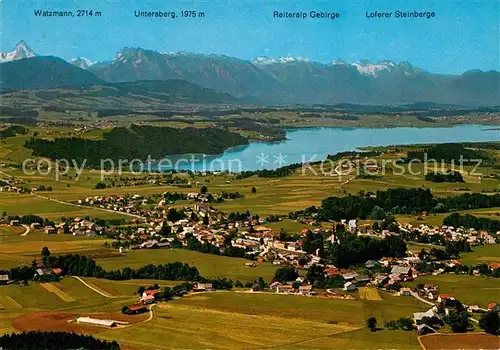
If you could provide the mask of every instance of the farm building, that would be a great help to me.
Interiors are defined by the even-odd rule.
[[[211,283],[198,283],[193,287],[193,291],[197,292],[208,291],[212,291],[213,289],[213,288]]]
[[[0,275],[0,285],[5,285],[9,283],[9,276],[6,274],[2,274],[4,275]]]
[[[145,305],[141,304],[133,304],[126,307],[125,312],[123,309],[122,311],[123,313],[130,314],[138,314],[143,313],[148,311],[148,309]]]
[[[82,323],[94,325],[109,327],[116,327],[117,324],[116,321],[103,319],[97,319],[89,317],[78,317],[77,320],[78,323]]]
[[[351,282],[346,282],[344,285],[344,290],[349,291],[353,291],[357,289],[356,285]]]

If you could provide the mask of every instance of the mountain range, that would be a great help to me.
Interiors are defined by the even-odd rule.
[[[479,106],[480,105],[500,105],[500,72],[475,70],[458,75],[447,75],[431,73],[405,62],[382,61],[374,63],[364,60],[353,63],[336,60],[327,64],[310,61],[305,57],[259,58],[250,61],[222,55],[209,55],[183,52],[173,53],[164,53],[138,48],[125,48],[116,54],[113,60],[97,63],[82,57],[71,60],[74,70],[70,73],[68,67],[62,64],[62,60],[51,56],[50,60],[58,60],[57,64],[44,68],[49,63],[39,64],[28,63],[41,58],[36,55],[25,42],[20,42],[12,52],[0,54],[1,62],[14,61],[1,64],[2,76],[2,89],[21,89],[66,86],[80,87],[104,82],[113,83],[149,80],[162,80],[179,79],[237,97],[253,96],[269,104],[323,104],[346,103],[369,104],[401,104],[428,101],[436,103]],[[47,85],[38,78],[34,84],[29,81],[22,84],[5,79],[5,74],[13,69],[19,69],[15,74],[42,74]],[[58,66],[66,73],[60,75]],[[18,67],[12,66],[17,61]]]

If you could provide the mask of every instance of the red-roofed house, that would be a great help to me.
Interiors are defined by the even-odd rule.
[[[450,299],[450,296],[447,294],[439,294],[437,301],[440,302]]]
[[[489,304],[488,302],[488,309],[489,311],[493,311],[500,312],[500,305],[498,305],[498,304],[494,302],[490,302]]]

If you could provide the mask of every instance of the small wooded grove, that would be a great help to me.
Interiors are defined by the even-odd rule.
[[[430,189],[418,188],[397,188],[383,191],[378,191],[374,193],[363,193],[356,195],[350,195],[343,197],[329,197],[323,200],[320,208],[311,207],[306,209],[303,213],[309,214],[318,213],[320,219],[327,220],[355,219],[356,218],[365,219],[369,217],[375,207],[379,207],[393,214],[418,214],[424,211],[440,213],[470,209],[489,208],[500,206],[500,194],[489,195],[478,193],[467,193],[452,197],[440,198],[435,198]]]
[[[440,183],[441,182],[464,182],[464,180],[462,176],[459,172],[453,171],[449,171],[451,172],[441,173],[437,172],[427,173],[425,176],[425,180],[428,181]]]
[[[487,218],[481,217],[477,217],[469,214],[461,215],[458,213],[452,213],[443,220],[443,225],[458,227],[462,226],[468,228],[473,228],[477,230],[486,230],[491,232],[495,232],[500,231],[500,220],[494,220]]]
[[[0,337],[0,349],[11,349],[42,350],[77,349],[100,350],[120,350],[120,345],[115,341],[106,341],[97,339],[92,336],[66,332],[45,332],[33,331],[31,332],[27,332],[7,334]]]
[[[404,257],[406,252],[406,243],[400,237],[394,236],[390,236],[384,239],[372,238],[364,236],[356,236],[347,234],[340,237],[340,243],[328,245],[325,250],[325,260],[329,263],[341,268],[345,268],[366,262],[368,260],[378,260],[383,257],[395,257],[397,258]]]

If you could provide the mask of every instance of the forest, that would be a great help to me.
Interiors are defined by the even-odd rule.
[[[491,232],[495,232],[500,231],[500,220],[493,220],[488,218],[478,217],[469,214],[461,215],[458,213],[452,213],[443,220],[443,225],[458,227],[472,228],[478,230],[486,230]]]
[[[54,350],[63,349],[82,349],[119,350],[120,348],[119,344],[115,341],[111,342],[97,339],[92,336],[74,333],[64,332],[47,332],[34,331],[30,332],[14,333],[0,336],[0,349],[19,349],[42,350],[50,349]]]
[[[329,197],[323,200],[320,208],[312,207],[306,209],[305,214],[318,213],[320,219],[340,221],[342,219],[354,219],[356,218],[365,219],[369,217],[375,207],[379,207],[393,214],[417,214],[425,211],[430,212],[443,213],[453,211],[472,209],[489,208],[500,206],[500,194],[490,195],[475,193],[466,193],[454,197],[434,198],[430,190],[421,188],[398,188],[372,193],[363,193],[356,195],[350,195],[343,197]]]
[[[53,141],[40,138],[32,137],[25,143],[25,147],[33,150],[33,155],[47,157],[53,159],[72,159],[81,164],[86,159],[86,166],[93,167],[101,167],[101,160],[109,159],[114,161],[123,160],[130,162],[135,159],[144,161],[150,156],[154,159],[161,159],[168,155],[173,155],[190,153],[213,154],[222,153],[225,149],[235,146],[247,144],[248,140],[240,134],[217,128],[188,128],[180,129],[165,127],[157,127],[133,124],[129,128],[117,127],[108,132],[103,134],[104,140],[92,140],[81,138],[57,138]]]
[[[457,143],[448,143],[444,144],[432,145],[423,149],[408,151],[406,159],[407,163],[411,160],[417,159],[423,162],[429,162],[434,161],[439,162],[443,161],[457,165],[463,164],[464,165],[470,164],[475,165],[478,160],[482,160],[484,164],[492,163],[495,159],[486,152],[482,150],[468,148],[463,145],[465,144]]]

